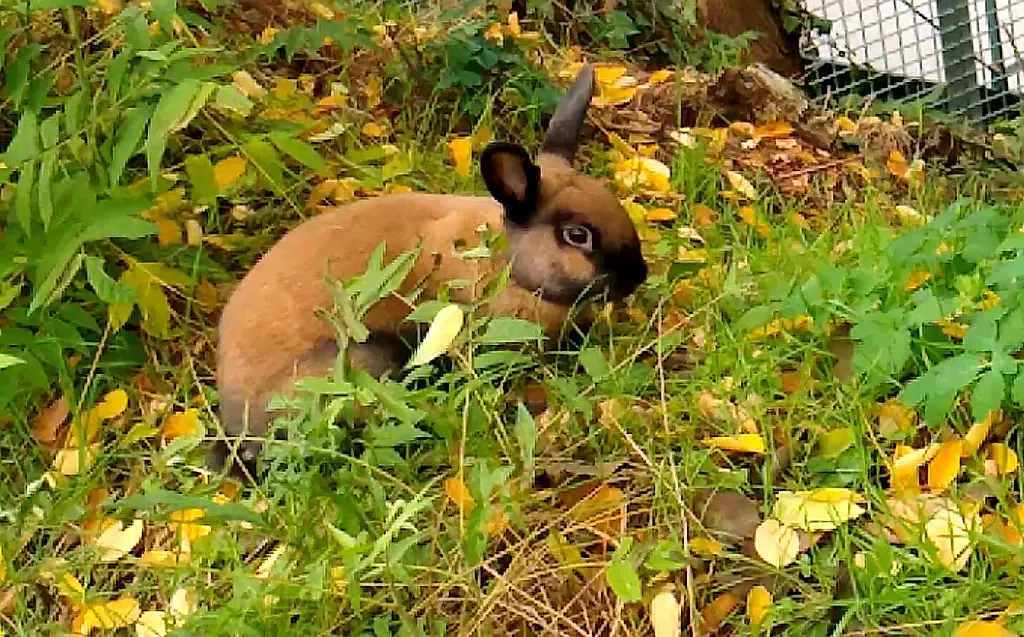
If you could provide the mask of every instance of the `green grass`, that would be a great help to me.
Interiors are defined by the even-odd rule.
[[[914,330],[910,362],[878,383],[838,381],[822,318],[867,323],[876,315],[850,287],[816,304],[793,292],[828,268],[873,271],[879,307],[906,314],[902,269],[884,250],[894,236],[909,236],[892,222],[896,203],[936,216],[961,194],[991,201],[1010,221],[1002,237],[1024,222],[1020,207],[970,178],[943,187],[936,178],[909,192],[884,178],[853,188],[807,230],[789,220],[835,189],[816,175],[806,198],[785,197],[749,173],[759,191],[754,211],[769,227],[765,237],[740,220],[738,205],[723,197],[724,166],[700,149],[659,149],[682,203],[669,203],[680,215],[670,224],[645,224],[653,273],[625,311],[605,318],[577,348],[546,352],[486,342],[511,326],[472,320],[448,359],[383,385],[356,376],[317,384],[328,400],[299,400],[300,414],[283,425],[289,438],[267,448],[268,475],[224,504],[213,503],[223,484],[200,469],[203,436],[217,430],[212,362],[217,311],[228,288],[285,229],[312,213],[303,202],[324,176],[357,178],[369,191],[394,183],[432,192],[484,192],[480,177],[458,178],[444,147],[448,138],[486,125],[535,149],[544,93],[553,90],[511,45],[500,70],[523,79],[518,97],[502,93],[502,86],[436,88],[438,76],[475,67],[421,66],[435,76],[409,77],[393,53],[368,72],[344,56],[313,69],[317,94],[274,95],[272,78],[297,75],[301,64],[256,57],[237,42],[200,63],[185,63],[198,47],[227,42],[232,30],[216,19],[211,42],[159,33],[146,47],[97,20],[91,46],[49,61],[30,57],[27,68],[70,69],[77,83],[63,89],[6,71],[9,140],[33,113],[42,136],[5,152],[6,229],[2,247],[5,312],[0,328],[0,352],[25,362],[0,370],[3,582],[0,586],[0,626],[6,635],[65,634],[82,610],[60,576],[71,575],[84,585],[87,604],[129,595],[145,610],[165,610],[178,589],[194,589],[198,605],[175,634],[218,635],[309,634],[397,635],[484,634],[650,634],[649,601],[663,586],[671,586],[682,602],[684,635],[700,631],[700,612],[729,590],[740,600],[722,629],[751,635],[743,599],[753,583],[776,592],[766,623],[774,634],[950,634],[967,619],[994,616],[1023,595],[1019,569],[1024,550],[990,532],[979,534],[968,568],[950,573],[919,538],[896,545],[871,525],[882,520],[890,478],[884,460],[900,441],[918,447],[970,426],[973,392],[955,386],[956,409],[899,441],[880,435],[876,406],[961,345],[926,328]],[[866,515],[841,525],[781,570],[764,563],[747,542],[731,542],[713,559],[691,550],[690,541],[735,528],[745,513],[767,518],[779,491],[845,486],[867,496]],[[223,88],[244,67],[272,91],[246,118],[207,105],[184,130],[170,132],[153,187],[141,135],[118,186],[109,184],[116,146],[131,109],[153,108],[169,89],[194,75]],[[128,392],[128,409],[101,425],[95,461],[79,475],[44,481],[54,451],[40,442],[36,418],[59,396],[66,395],[75,419],[116,388]],[[931,263],[935,279],[924,287],[945,301],[977,301],[993,264],[1011,262],[1012,253],[970,263]],[[708,394],[745,409],[772,452],[764,456],[713,452],[700,439],[741,432],[737,419],[710,417],[701,407]],[[207,237],[239,234],[235,249],[156,240],[156,229],[136,221],[176,187],[182,203],[161,213],[178,226],[196,219]],[[957,500],[982,484],[992,491],[983,509],[1004,519],[1020,499],[1020,473],[985,479],[980,459],[971,456],[950,495]],[[100,517],[145,520],[143,538],[128,556],[104,563],[92,542]],[[27,204],[18,194],[29,163],[51,148],[45,117],[61,112],[50,214],[37,185]],[[358,131],[384,115],[358,88],[380,72],[384,107],[406,104],[392,121],[394,156]],[[771,318],[770,301],[786,316],[814,315],[814,328],[756,341],[749,332]],[[715,510],[726,522],[710,524],[694,501],[716,489],[743,494],[750,509]],[[159,434],[168,414],[197,409],[199,431],[162,445]],[[213,164],[238,153],[249,159],[246,173],[226,189],[208,185]],[[1017,403],[1008,377],[1002,402],[1010,421],[990,437],[1020,451]],[[144,551],[177,547],[190,532],[190,560],[172,568],[142,564]],[[584,171],[609,177],[609,146],[599,135],[583,147]],[[89,236],[82,228],[129,195],[141,198],[137,208]],[[346,85],[351,102],[337,113],[311,114],[333,81]],[[346,125],[336,138],[295,150],[303,129],[317,123]],[[164,264],[161,287],[121,277],[140,263]],[[373,414],[364,427],[347,424],[352,388]],[[120,92],[110,90],[115,53],[132,52]],[[353,24],[374,25],[379,7],[358,5],[346,17]],[[204,509],[203,527],[173,525],[174,511]],[[707,250],[706,265],[676,263],[682,245]],[[849,429],[848,445],[832,455],[822,450],[829,433]],[[461,481],[477,506],[463,515],[450,479]],[[694,205],[712,207],[719,220],[698,228]],[[479,40],[487,22],[461,19],[462,31]],[[861,351],[884,351],[891,342],[880,332]],[[69,15],[43,12],[33,17],[52,26]],[[687,299],[674,294],[681,277],[691,281]],[[1012,280],[1001,294],[1010,307],[1017,297]],[[962,232],[954,249],[965,251],[974,232]],[[297,116],[295,121],[268,116],[268,107]],[[62,240],[89,238],[61,255]],[[1011,615],[1006,628],[1021,633],[1022,619]],[[159,59],[177,48],[185,52],[177,62]],[[74,103],[76,85],[94,99]],[[343,46],[360,47],[368,28]],[[695,227],[706,244],[684,238]],[[16,225],[27,213],[31,234]],[[409,6],[387,5],[401,17]],[[800,375],[794,388],[782,373]]]

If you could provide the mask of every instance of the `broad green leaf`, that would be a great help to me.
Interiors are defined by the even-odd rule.
[[[521,401],[517,409],[516,420],[514,431],[517,440],[522,451],[524,467],[524,472],[527,477],[532,476],[534,467],[534,452],[537,440],[537,430],[535,421],[529,411]]]
[[[53,285],[47,296],[44,300],[44,304],[49,305],[61,297],[68,286],[84,264],[84,254],[80,252],[76,252],[73,258],[62,271],[57,272],[57,276]]]
[[[246,117],[252,112],[252,102],[248,97],[235,87],[230,85],[222,85],[217,87],[214,97],[215,105],[223,109],[234,111]]]
[[[73,135],[79,132],[83,108],[87,94],[83,88],[71,96],[65,101],[64,112],[64,117],[66,124],[66,128],[69,136]]]
[[[1024,407],[1024,373],[1019,373],[1015,378],[1012,386],[1011,395],[1015,403],[1020,407]]]
[[[20,364],[25,364],[25,361],[23,359],[13,356],[5,354],[0,353],[0,369],[5,369],[5,368]]]
[[[49,228],[54,209],[52,193],[52,185],[58,157],[58,149],[46,150],[42,158],[39,176],[37,197],[38,201],[39,215],[45,231]]]
[[[995,315],[990,312],[985,312],[977,317],[969,327],[963,341],[964,348],[970,352],[990,352],[997,348],[997,324]]]
[[[261,178],[268,188],[275,191],[280,191],[284,185],[283,168],[279,155],[273,146],[264,140],[254,138],[245,142],[242,147],[244,152],[257,168]]]
[[[1006,383],[1001,373],[995,370],[990,370],[983,374],[974,387],[971,396],[971,403],[972,415],[977,423],[984,420],[988,413],[1000,407],[1006,391]]]
[[[8,281],[0,282],[0,311],[6,309],[13,301],[19,297],[24,284],[20,282],[13,284]]]
[[[686,567],[687,563],[686,555],[678,541],[663,539],[658,542],[644,560],[644,566],[649,569],[658,572],[672,572],[680,570]]]
[[[170,134],[185,120],[202,88],[202,84],[195,80],[185,80],[164,93],[157,105],[149,123],[146,144],[146,154],[150,177],[154,190],[157,186],[157,179],[159,168]]]
[[[897,396],[901,401],[910,408],[925,402],[925,420],[929,423],[936,423],[943,417],[958,393],[975,379],[983,366],[981,356],[974,354],[962,354],[955,357],[941,361],[922,375],[908,383]]]
[[[539,343],[545,337],[542,328],[538,325],[527,320],[511,317],[495,317],[488,322],[485,332],[478,340],[480,344],[526,343],[530,342]]]
[[[25,92],[28,87],[32,64],[42,53],[43,48],[40,44],[31,41],[20,48],[14,58],[4,69],[5,75],[5,83],[11,103],[15,108],[19,108],[22,104]]]
[[[159,21],[162,28],[166,33],[171,33],[172,23],[174,17],[177,10],[177,4],[176,0],[153,0],[151,4],[151,9],[154,17]]]
[[[185,166],[193,191],[193,200],[202,204],[211,204],[215,201],[219,191],[212,162],[206,154],[188,156],[185,161]]]
[[[37,164],[34,160],[25,164],[18,179],[14,202],[14,209],[15,217],[27,236],[31,234],[33,192],[36,184],[36,170]]]
[[[119,102],[119,93],[131,59],[134,55],[132,48],[137,49],[146,48],[147,44],[141,47],[132,42],[133,37],[129,31],[130,15],[141,13],[136,6],[128,6],[119,16],[130,46],[113,57],[107,66],[105,77],[107,98],[109,102],[114,103]],[[145,31],[145,36],[148,37],[148,30],[143,19],[142,27]]]
[[[38,121],[36,114],[31,111],[26,111],[21,117],[11,142],[4,154],[4,161],[11,166],[16,167],[23,162],[36,158],[40,151]]]
[[[421,245],[400,254],[385,267],[379,267],[383,259],[385,245],[381,243],[375,251],[371,260],[371,264],[357,282],[351,284],[352,289],[357,292],[355,302],[357,311],[361,317],[379,300],[388,296],[399,288],[414,267],[422,249]]]
[[[429,434],[419,429],[410,423],[406,422],[397,424],[373,426],[371,430],[373,445],[377,447],[394,447],[411,443],[424,438],[430,437]]]
[[[595,347],[587,347],[579,353],[579,361],[588,375],[595,380],[600,380],[610,373],[611,369],[601,350]]]
[[[501,367],[503,371],[507,371],[512,368],[519,365],[528,365],[533,362],[531,358],[520,352],[514,351],[505,351],[497,350],[482,353],[475,355],[473,359],[473,366],[475,370],[480,371],[495,367]]]
[[[133,304],[137,300],[133,289],[129,286],[117,282],[105,272],[103,260],[99,257],[93,256],[86,256],[87,279],[99,299],[108,304],[121,303]]]
[[[58,112],[52,115],[42,122],[40,126],[40,137],[43,149],[48,149],[53,147],[59,142],[60,136],[60,127],[61,113]]]
[[[117,139],[112,151],[111,162],[109,170],[109,179],[112,187],[116,187],[119,183],[125,167],[128,161],[137,151],[144,132],[153,112],[153,106],[148,103],[143,103],[130,110],[119,128]]]
[[[630,536],[622,539],[619,546],[614,552],[606,573],[608,584],[617,597],[626,604],[639,601],[642,595],[642,588],[638,573],[629,559],[629,553],[632,547],[633,541]]]
[[[293,138],[282,133],[271,133],[269,136],[270,141],[282,152],[309,168],[321,173],[326,172],[328,167],[326,162],[322,156],[316,151],[314,147],[305,142]]]

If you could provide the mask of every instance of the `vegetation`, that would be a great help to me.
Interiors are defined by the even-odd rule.
[[[6,634],[298,634],[409,635],[535,633],[547,626],[559,634],[838,634],[848,631],[974,635],[1019,634],[1024,521],[1018,458],[1021,446],[1024,242],[1019,178],[985,158],[957,173],[910,157],[905,138],[926,127],[897,113],[839,116],[826,153],[784,121],[725,121],[711,106],[686,121],[680,95],[746,60],[742,39],[702,33],[691,3],[610,2],[609,9],[527,2],[522,16],[479,3],[447,10],[412,2],[288,3],[52,0],[0,8],[3,51],[0,273],[0,467],[0,629]],[[294,417],[278,421],[285,438],[266,449],[267,476],[256,486],[235,484],[202,469],[203,441],[218,432],[213,370],[216,316],[232,285],[283,231],[328,205],[398,191],[485,192],[473,160],[491,138],[515,139],[530,147],[582,58],[603,62],[581,169],[608,179],[641,230],[653,274],[625,308],[607,308],[579,347],[543,353],[537,327],[520,320],[467,317],[456,337],[399,379],[380,381],[340,368],[333,377],[307,382]],[[390,284],[400,266],[377,263],[338,290],[337,304],[356,316]],[[1019,165],[1021,122],[1005,122],[992,141]],[[433,326],[450,319],[444,301],[420,304],[412,319]],[[364,428],[346,424],[357,403],[372,415]],[[338,321],[341,338],[359,337],[358,321]]]

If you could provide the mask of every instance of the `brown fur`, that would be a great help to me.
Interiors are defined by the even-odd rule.
[[[384,196],[343,206],[306,221],[284,236],[242,280],[224,309],[219,326],[217,377],[223,427],[230,436],[266,434],[273,415],[266,411],[266,401],[275,394],[291,394],[295,378],[327,375],[339,353],[332,326],[316,314],[334,303],[324,277],[344,281],[364,271],[370,256],[383,239],[386,243],[385,261],[422,243],[420,256],[398,291],[403,296],[422,283],[422,298],[436,298],[444,283],[454,280],[480,281],[475,287],[450,289],[453,302],[476,303],[485,283],[512,262],[512,282],[482,309],[491,316],[514,316],[540,323],[551,338],[557,338],[577,298],[593,285],[617,298],[630,293],[646,274],[634,226],[616,198],[599,182],[574,171],[568,158],[573,150],[562,141],[562,148],[542,151],[534,165],[518,146],[495,144],[482,158],[485,180],[495,197],[418,194]],[[405,320],[412,308],[398,297],[380,300],[363,319],[372,336],[368,343],[350,345],[349,364],[377,376],[397,371],[410,354],[399,337],[411,327]],[[480,226],[506,235],[508,250],[485,259],[462,260],[454,253],[480,245]],[[561,239],[566,223],[592,227],[595,249],[588,252]],[[562,106],[560,139],[573,140],[571,114]],[[242,446],[242,459],[247,466],[254,460],[259,445],[248,443]],[[227,449],[220,443],[211,456],[212,464],[222,465]],[[582,99],[579,81],[568,99],[577,109]]]

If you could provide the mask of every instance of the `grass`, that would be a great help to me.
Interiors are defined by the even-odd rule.
[[[187,127],[169,134],[154,193],[145,156],[128,157],[122,187],[106,188],[121,119],[168,89],[159,82],[209,67],[144,62],[127,70],[128,105],[98,96],[81,138],[68,133],[55,185],[54,225],[26,234],[9,221],[4,246],[5,290],[12,290],[0,332],[3,353],[29,361],[0,371],[5,426],[0,437],[3,579],[0,589],[0,626],[6,634],[66,634],[96,605],[117,598],[136,600],[140,611],[186,610],[176,634],[231,635],[294,634],[649,634],[649,602],[667,586],[683,605],[683,632],[754,633],[744,609],[747,590],[760,583],[776,594],[763,628],[777,634],[952,634],[970,618],[992,618],[1021,598],[1021,544],[991,529],[979,534],[968,568],[956,573],[938,564],[934,549],[918,537],[896,544],[880,528],[891,483],[886,461],[898,442],[920,447],[972,424],[961,404],[940,424],[922,424],[900,439],[883,436],[877,410],[908,378],[873,386],[837,380],[827,331],[782,330],[775,338],[753,340],[751,314],[827,268],[884,265],[897,203],[934,215],[965,192],[990,201],[1020,226],[1021,208],[970,178],[946,185],[932,178],[915,190],[878,178],[849,191],[806,228],[791,219],[837,189],[816,173],[805,197],[787,197],[760,180],[753,212],[767,225],[763,234],[741,219],[741,204],[723,196],[725,160],[699,149],[660,147],[657,154],[672,168],[671,197],[661,201],[679,214],[670,224],[641,222],[654,273],[625,310],[606,317],[577,348],[544,353],[492,323],[471,322],[449,359],[384,385],[356,377],[317,384],[326,401],[300,400],[301,414],[282,424],[289,438],[268,448],[266,479],[241,490],[201,471],[202,439],[216,430],[212,366],[217,310],[230,286],[283,231],[311,212],[304,201],[325,176],[357,179],[365,191],[387,191],[397,185],[433,192],[484,192],[480,177],[459,178],[444,147],[447,139],[485,126],[535,149],[542,88],[510,98],[496,85],[479,113],[451,95],[478,98],[486,92],[467,84],[423,94],[421,79],[402,75],[393,54],[369,73],[341,61],[248,59],[237,47],[209,54],[224,67],[210,77],[229,87],[231,72],[244,67],[271,90],[249,118],[208,107]],[[779,492],[842,486],[866,495],[867,514],[826,534],[783,569],[771,567],[754,551],[749,523],[768,517]],[[74,248],[65,268],[47,262],[68,208],[90,192],[102,202],[140,192],[158,234],[120,232]],[[127,409],[106,418],[95,433],[95,460],[75,476],[50,470],[61,439],[48,440],[41,413],[60,396],[67,396],[74,423],[116,389],[127,393]],[[112,85],[110,66],[127,44],[98,18],[99,44],[50,62],[101,93]],[[993,491],[985,510],[1006,520],[1020,496],[1019,473],[985,477],[983,458],[965,457],[960,480],[947,491],[958,501],[981,484]],[[95,539],[110,520],[144,520],[142,539],[117,559],[103,560]],[[748,416],[769,445],[767,455],[721,453],[701,443],[708,436],[737,434]],[[341,122],[343,130],[307,154],[284,141],[252,146],[252,137],[272,133],[303,140],[295,130]],[[583,170],[610,178],[609,143],[598,135],[582,148]],[[368,121],[388,125],[389,89],[408,107],[391,120],[393,152],[359,130]],[[220,160],[245,156],[246,170],[229,184],[206,186]],[[271,80],[296,74],[302,62],[314,68],[315,96]],[[349,105],[313,114],[334,80],[349,90]],[[152,45],[209,46],[194,27],[187,36],[154,35]],[[374,413],[364,428],[345,423],[353,394]],[[147,563],[187,541],[189,559],[176,567]],[[39,314],[27,312],[51,272],[60,277]],[[1011,406],[1008,427],[994,426],[992,437],[1020,450]],[[4,129],[10,139],[34,107],[24,99]],[[373,25],[375,6],[354,4],[346,20]],[[464,18],[462,32],[482,43],[487,21]],[[148,284],[123,274],[141,266],[155,272],[165,285]],[[503,72],[514,73],[530,56],[507,51]],[[806,310],[833,317],[839,305],[783,309],[791,317]],[[190,245],[184,229],[195,220],[208,240]],[[360,90],[377,79],[385,96],[377,105]],[[165,442],[170,414],[184,423],[184,434]],[[915,332],[915,357],[939,342]],[[739,499],[702,506],[713,492],[739,494]],[[87,436],[62,420],[51,434]],[[680,259],[683,248],[706,251],[702,261]],[[1010,611],[1004,627],[1019,634],[1024,624]],[[708,206],[718,219],[703,224],[696,204]],[[35,198],[28,209],[34,222],[44,212]],[[53,88],[58,111],[71,98]],[[882,339],[865,343],[869,351],[890,347]],[[712,535],[723,548],[706,554]],[[11,168],[3,176],[16,194]]]

